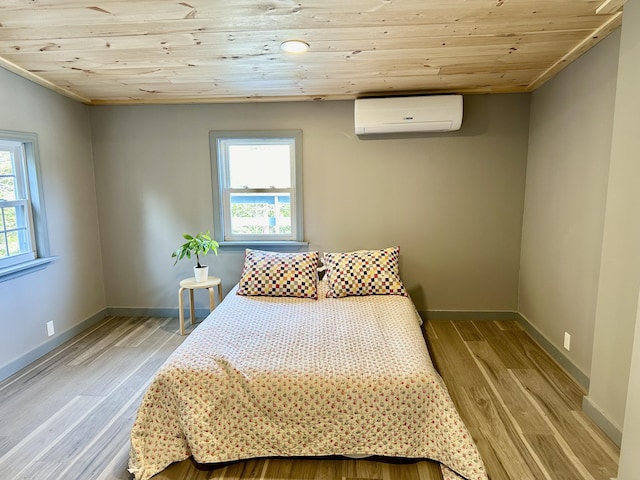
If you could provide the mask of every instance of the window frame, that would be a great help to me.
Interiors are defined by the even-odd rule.
[[[31,212],[30,191],[27,179],[26,154],[25,147],[23,142],[0,137],[0,149],[11,154],[13,161],[12,177],[14,178],[15,199],[11,200],[0,200],[0,226],[3,226],[0,235],[4,235],[3,245],[9,250],[9,235],[13,232],[23,232],[23,234],[18,233],[18,237],[24,237],[19,240],[20,248],[19,253],[9,255],[5,258],[0,257],[0,268],[7,268],[36,258],[35,234]],[[15,209],[16,215],[16,225],[12,228],[6,225],[5,209]],[[24,212],[18,215],[18,210],[22,210]]]
[[[209,132],[211,163],[211,167],[213,202],[214,237],[221,246],[267,246],[271,248],[279,246],[306,245],[303,241],[302,146],[302,130],[271,130],[269,131],[213,131]],[[251,143],[282,143],[278,140],[284,140],[292,145],[291,174],[292,186],[288,188],[275,187],[271,188],[259,188],[237,189],[228,187],[229,174],[228,169],[228,159],[225,152],[228,146],[234,144],[234,140],[239,141],[235,144],[247,145]],[[285,193],[290,195],[291,219],[291,234],[284,235],[274,234],[251,234],[233,235],[229,232],[231,208],[230,195],[234,193]]]
[[[12,204],[24,206],[27,210],[24,218],[28,224],[31,252],[18,255],[0,260],[0,282],[43,268],[54,259],[49,256],[48,232],[44,202],[44,196],[40,174],[40,166],[38,136],[34,133],[0,130],[0,140],[2,141],[21,144],[23,159],[22,165],[14,170],[22,177],[24,191],[26,199],[4,202],[0,201],[0,205]]]

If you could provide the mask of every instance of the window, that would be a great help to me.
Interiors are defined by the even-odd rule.
[[[283,242],[302,241],[302,176],[301,131],[277,131],[273,132],[210,132],[214,202],[214,237],[220,242]]]
[[[38,183],[38,159],[37,138],[35,134],[4,131],[0,130],[0,278],[13,273],[27,266],[32,267],[41,262],[37,262],[38,258],[48,254],[48,248],[42,195]]]

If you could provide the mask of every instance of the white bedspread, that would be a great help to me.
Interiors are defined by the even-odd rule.
[[[484,467],[472,439],[454,407],[441,378],[433,368],[419,325],[420,320],[410,299],[398,296],[375,296],[325,299],[326,285],[320,281],[320,300],[240,296],[232,292],[171,356],[159,370],[144,397],[131,433],[130,470],[137,480],[146,480],[172,463],[193,456],[198,463],[210,463],[255,457],[278,456],[354,455],[361,454],[433,459],[441,463],[445,479],[487,479]]]

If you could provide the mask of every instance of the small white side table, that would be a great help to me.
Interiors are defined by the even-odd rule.
[[[179,309],[180,331],[181,336],[185,334],[184,323],[184,312],[183,293],[185,289],[189,290],[190,321],[193,326],[195,319],[194,296],[194,290],[207,288],[209,291],[209,296],[210,312],[215,308],[214,286],[218,286],[218,302],[222,301],[222,285],[220,277],[210,276],[204,281],[200,282],[196,282],[195,277],[191,277],[180,281],[179,298]]]

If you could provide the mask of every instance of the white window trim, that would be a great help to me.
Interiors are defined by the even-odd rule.
[[[303,223],[302,216],[303,212],[302,191],[302,132],[298,130],[277,130],[273,131],[210,131],[210,142],[211,167],[214,221],[214,237],[222,247],[252,247],[256,248],[265,247],[285,250],[292,247],[300,247],[308,245],[303,240]],[[219,162],[220,154],[220,144],[226,139],[257,139],[265,141],[276,139],[292,139],[294,147],[294,157],[291,163],[294,188],[238,189],[232,189],[226,188],[226,162]],[[230,194],[235,192],[250,193],[290,193],[292,210],[292,235],[228,235],[225,231],[225,221],[229,226],[229,200]]]
[[[38,138],[35,133],[31,133],[0,130],[0,139],[19,142],[23,145],[25,161],[25,176],[29,199],[27,205],[33,232],[31,240],[33,255],[26,254],[17,261],[6,262],[0,269],[0,282],[8,280],[43,268],[55,259],[50,257],[49,248],[48,233],[44,201],[44,196],[40,174],[40,167]],[[2,202],[7,204],[12,202]]]

